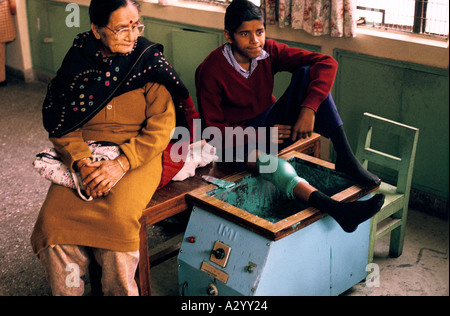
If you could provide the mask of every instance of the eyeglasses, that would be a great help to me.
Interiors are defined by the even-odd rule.
[[[130,28],[125,28],[118,30],[117,31],[113,30],[107,26],[105,26],[106,28],[115,34],[117,40],[123,40],[130,36],[131,32],[132,32],[138,36],[140,36],[143,34],[145,27],[146,26],[142,24],[139,24],[132,26],[130,30]]]

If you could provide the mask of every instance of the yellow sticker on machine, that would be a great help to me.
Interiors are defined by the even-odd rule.
[[[206,262],[203,262],[201,267],[201,271],[202,271],[213,277],[218,280],[226,284],[228,280],[228,274],[222,271],[217,268]]]

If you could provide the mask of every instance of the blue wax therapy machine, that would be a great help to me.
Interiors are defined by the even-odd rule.
[[[269,182],[256,175],[241,173],[226,179],[235,183],[234,187],[221,189],[213,185],[198,190],[188,196],[193,208],[177,260],[178,264],[178,283],[180,295],[192,296],[209,295],[233,296],[316,295],[326,296],[340,294],[359,282],[365,279],[368,256],[370,221],[363,222],[354,233],[347,233],[329,216],[298,201],[288,199]],[[300,175],[316,188],[338,200],[356,200],[368,194],[371,190],[361,188],[343,175],[329,168],[329,164],[319,159],[297,153],[293,153],[288,159]]]

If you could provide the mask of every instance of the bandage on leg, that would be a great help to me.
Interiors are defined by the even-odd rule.
[[[293,192],[295,187],[298,183],[303,182],[307,183],[306,180],[298,176],[295,170],[291,164],[285,160],[272,155],[263,153],[258,156],[256,164],[258,171],[262,178],[272,183],[282,192],[290,199],[294,199],[295,197]]]

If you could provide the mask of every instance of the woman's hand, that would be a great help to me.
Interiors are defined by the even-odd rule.
[[[95,169],[86,176],[87,177],[82,177],[84,186],[86,191],[87,195],[96,198],[108,195],[110,190],[117,182],[123,176],[124,172],[118,162],[114,160],[104,160],[87,164],[82,170],[86,168]]]
[[[122,162],[125,160],[121,156],[116,160],[107,160],[89,163],[80,169],[81,174],[87,195],[95,198],[104,196],[108,196],[109,192],[122,177],[129,168],[129,163],[125,156],[126,164]],[[122,158],[121,162],[117,161]]]
[[[298,118],[293,128],[292,133],[292,140],[295,141],[302,138],[306,138],[312,135],[312,133],[314,129],[315,118],[315,114],[314,110],[311,109],[306,107],[302,107]]]

